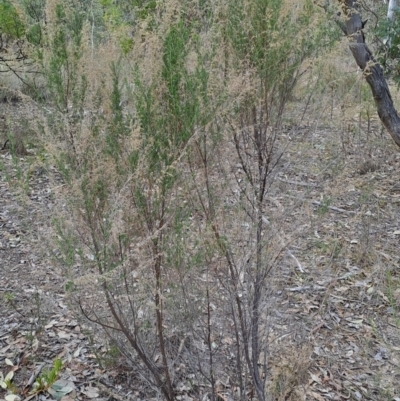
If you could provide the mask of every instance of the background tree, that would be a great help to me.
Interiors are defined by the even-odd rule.
[[[400,118],[394,105],[387,81],[382,67],[376,59],[366,43],[364,31],[364,23],[361,17],[361,5],[359,1],[355,0],[339,0],[345,17],[340,23],[342,29],[349,39],[350,49],[357,64],[363,72],[366,80],[370,87],[373,95],[379,117],[385,127],[397,145],[400,146]],[[388,17],[392,23],[396,10],[394,2],[390,1],[388,9]],[[388,43],[391,43],[391,48],[396,48],[396,44],[389,39]]]
[[[25,26],[18,13],[11,3],[7,0],[2,0],[0,3],[0,73],[4,73],[11,72],[17,76],[20,80],[24,80],[23,71],[24,64],[26,64],[28,57],[24,41],[25,37]]]

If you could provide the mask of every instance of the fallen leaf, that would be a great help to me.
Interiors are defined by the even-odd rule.
[[[311,372],[309,372],[310,376],[311,376],[311,380],[309,382],[310,385],[312,382],[315,382],[320,384],[321,382],[321,380],[319,376],[315,374],[314,374]]]
[[[8,372],[8,373],[4,379],[4,381],[11,381],[14,376],[14,372],[12,371]]]
[[[37,351],[39,344],[39,342],[37,338],[35,338],[32,344],[32,349],[33,351]]]
[[[75,386],[73,382],[65,380],[57,380],[48,390],[48,391],[56,400],[60,400],[75,389]]]
[[[0,350],[0,354],[3,354],[10,349],[11,345],[8,345],[6,346],[1,349]]]
[[[71,339],[69,338],[73,335],[70,333],[68,333],[64,331],[59,331],[57,334],[60,339]]]
[[[319,394],[313,391],[309,391],[308,394],[315,398],[318,401],[325,401],[325,398],[324,398]]]
[[[5,395],[5,400],[8,401],[20,401],[21,399],[18,395],[14,394],[10,394],[6,396]]]
[[[99,395],[99,389],[95,387],[90,387],[84,391],[81,391],[89,398],[97,398]]]
[[[48,329],[52,327],[58,323],[59,322],[55,320],[51,320],[48,324],[45,325],[45,329]]]

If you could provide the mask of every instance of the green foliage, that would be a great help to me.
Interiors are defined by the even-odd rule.
[[[162,95],[163,100],[161,104],[157,104],[158,100],[154,96],[155,87],[149,86],[137,79],[136,84],[138,89],[136,97],[139,123],[142,131],[144,148],[148,152],[150,172],[155,173],[165,172],[163,176],[165,188],[170,187],[175,178],[172,165],[179,156],[190,138],[193,134],[195,125],[199,119],[200,91],[207,77],[202,68],[197,69],[194,73],[190,74],[186,69],[185,62],[188,51],[187,47],[191,37],[191,28],[186,26],[182,21],[171,27],[164,41],[163,52],[163,64],[160,83],[165,89]]]
[[[120,62],[115,63],[111,63],[112,91],[110,95],[110,103],[112,117],[107,129],[106,140],[106,151],[117,161],[121,154],[123,147],[123,142],[129,133],[129,116],[124,116],[122,104],[123,103],[120,78]]]
[[[380,18],[375,30],[374,31],[375,35],[381,39],[381,44],[378,49],[377,57],[384,69],[386,75],[394,80],[398,86],[400,83],[400,69],[399,65],[400,57],[400,10],[399,8],[395,10],[395,15],[393,21],[383,16]]]
[[[134,4],[137,9],[136,14],[138,19],[141,20],[145,20],[152,16],[153,15],[155,11],[157,6],[157,2],[154,0],[134,0]]]
[[[324,215],[329,212],[329,208],[332,203],[332,199],[324,196],[323,200],[322,200],[317,209],[317,213],[320,215]]]
[[[3,373],[0,370],[0,387],[1,387],[9,392],[14,393],[16,392],[15,386],[12,382],[13,376],[14,376],[14,372],[12,370],[4,377]]]
[[[32,22],[37,24],[42,23],[44,22],[45,18],[45,14],[46,0],[22,0],[21,2],[26,14],[27,18],[28,19]]]
[[[35,381],[33,385],[33,389],[29,394],[35,394],[46,391],[54,396],[56,392],[52,387],[53,386],[57,387],[57,380],[62,369],[62,361],[59,359],[55,359],[52,368],[43,372],[39,376]],[[22,399],[17,395],[23,391],[20,389],[12,382],[14,375],[14,370],[10,370],[6,376],[4,377],[2,372],[0,372],[0,386],[10,394],[5,397],[8,400],[14,400],[16,401]],[[60,392],[60,396],[56,399],[61,399],[61,397],[65,395],[72,390],[63,386],[62,390],[65,390]],[[12,362],[8,359],[5,359],[6,364],[12,367],[14,366]]]
[[[82,37],[85,24],[91,15],[84,2],[72,5],[67,2],[62,2],[55,5],[54,25],[55,29],[48,30],[44,46],[44,54],[40,57],[43,64],[43,68],[46,74],[47,87],[51,95],[52,101],[60,112],[64,114],[78,114],[82,112],[82,107],[86,94],[88,83],[86,76],[78,72],[84,46],[82,42]],[[94,32],[92,36],[92,41],[96,39]]]
[[[119,3],[121,3],[113,0],[100,0],[100,3],[103,8],[103,18],[106,24],[112,27],[116,27],[121,26],[124,22],[124,14],[123,9]]]
[[[12,38],[18,38],[22,37],[25,33],[25,29],[24,25],[21,20],[21,19],[16,10],[8,0],[0,0],[0,35],[5,34]]]
[[[33,393],[41,392],[44,391],[48,391],[54,384],[57,380],[62,369],[63,365],[61,359],[55,359],[53,363],[53,367],[52,368],[41,373],[35,382],[33,386],[34,388]]]
[[[338,33],[332,34],[329,24],[324,20],[318,18],[318,9],[311,1],[307,0],[294,8],[281,0],[256,0],[243,3],[239,0],[234,0],[229,3],[228,14],[228,21],[225,33],[227,42],[231,44],[235,54],[236,68],[255,75],[260,83],[252,95],[253,99],[259,99],[264,95],[264,101],[268,101],[270,123],[272,123],[282,111],[282,107],[287,101],[299,76],[301,66],[304,60],[313,55],[317,54],[321,49],[332,45],[339,37]],[[247,104],[242,106],[248,109],[252,107],[253,100],[246,98]]]
[[[132,36],[137,26],[141,21],[145,21],[149,30],[154,29],[156,25],[154,17],[157,4],[156,0],[100,0],[99,2],[101,6],[103,22],[109,31],[111,33],[116,36],[118,42],[123,54],[126,55],[133,49],[134,41]]]
[[[29,42],[37,46],[38,46],[41,44],[42,38],[42,29],[40,25],[41,24],[35,24],[30,27],[26,35]]]
[[[116,29],[125,26],[134,26],[139,21],[145,20],[152,16],[157,6],[157,2],[154,0],[100,0],[100,3],[103,9],[103,17],[106,24]]]
[[[117,364],[120,357],[121,357],[121,353],[120,350],[117,345],[114,345],[111,341],[111,344],[108,344],[107,348],[105,353],[101,354],[95,351],[94,351],[96,358],[96,360],[103,369],[110,369],[115,368],[116,364]]]
[[[42,46],[42,44],[44,33],[43,29],[45,24],[45,12],[46,0],[22,0],[22,6],[25,12],[26,19],[28,23],[27,26],[26,36],[29,42],[38,47]],[[38,48],[35,50],[39,50]]]
[[[271,33],[279,33],[278,21],[282,2],[278,0],[257,0],[251,3],[247,2],[243,7],[243,2],[233,1],[230,3],[229,14],[228,37],[230,38],[233,46],[237,53],[240,60],[247,60],[251,66],[256,66],[260,73],[265,73],[269,62],[273,62],[272,55],[274,50],[272,45],[279,39],[278,35],[271,35]]]
[[[126,37],[124,37],[120,39],[120,45],[123,55],[127,56],[126,55],[133,49],[134,42],[132,38]]]
[[[61,262],[68,268],[72,267],[75,262],[76,256],[76,246],[75,239],[67,230],[63,221],[59,219],[54,219],[53,224],[56,230],[57,236],[57,244],[60,249],[60,254],[57,258],[61,258]]]

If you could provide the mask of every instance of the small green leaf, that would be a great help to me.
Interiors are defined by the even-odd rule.
[[[55,368],[57,372],[61,370],[62,366],[62,360],[60,359],[56,359],[54,362],[54,368]]]

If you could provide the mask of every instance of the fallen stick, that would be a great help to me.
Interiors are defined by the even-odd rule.
[[[322,291],[326,290],[326,287],[322,286],[314,285],[305,285],[307,286],[302,286],[289,288],[285,288],[286,291],[295,292],[302,292],[306,290],[318,291]]]
[[[282,182],[290,184],[299,186],[312,187],[317,187],[321,186],[319,184],[311,183],[302,182],[290,180],[286,180],[278,177],[277,179]]]
[[[341,213],[349,214],[353,214],[355,213],[354,211],[350,211],[340,208],[332,206],[327,206],[327,208],[333,211]],[[315,201],[312,202],[314,205],[321,206],[321,202],[317,201]]]

